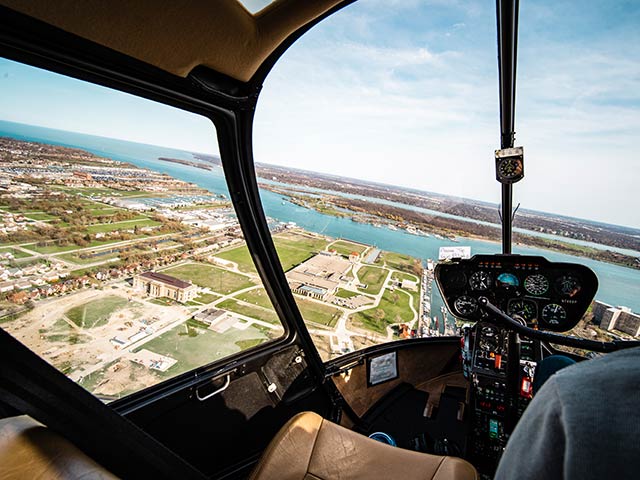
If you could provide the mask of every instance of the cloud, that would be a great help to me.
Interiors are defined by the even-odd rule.
[[[319,26],[290,49],[266,81],[256,114],[255,149],[257,160],[498,202],[500,189],[494,179],[492,153],[499,140],[498,92],[493,9],[476,5],[408,2],[399,8],[402,14],[385,17],[379,12],[358,3],[348,8],[348,18]],[[627,181],[616,180],[619,170],[603,168],[612,159],[637,182],[638,169],[632,159],[640,124],[640,63],[633,53],[619,49],[621,39],[605,30],[589,37],[558,31],[556,23],[567,23],[551,5],[540,5],[533,16],[542,23],[522,23],[516,115],[517,140],[525,145],[527,180],[516,187],[524,207],[594,218],[619,223],[640,225],[640,213],[620,208],[634,193]],[[604,188],[615,185],[604,197],[592,195],[597,184]],[[625,37],[634,43],[633,33]],[[448,40],[445,33],[456,32]]]

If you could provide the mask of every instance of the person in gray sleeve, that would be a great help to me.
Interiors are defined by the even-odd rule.
[[[611,479],[640,479],[640,347],[609,353],[602,357],[566,367],[551,376],[540,389],[521,418],[508,442],[494,478],[498,480]]]

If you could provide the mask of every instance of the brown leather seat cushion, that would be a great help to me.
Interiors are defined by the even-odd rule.
[[[266,449],[261,460],[251,476],[251,480],[386,480],[394,479],[407,480],[473,480],[477,479],[477,473],[474,467],[464,460],[458,458],[425,454],[393,447],[373,440],[340,426],[325,420],[315,413],[305,412],[294,416],[280,431]]]
[[[37,479],[56,480],[60,479],[109,480],[117,478],[103,468],[65,439],[27,416],[20,416],[0,420],[0,480],[17,479]]]

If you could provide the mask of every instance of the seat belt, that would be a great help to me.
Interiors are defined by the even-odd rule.
[[[67,439],[94,460],[112,473],[122,478],[187,479],[201,480],[207,478],[204,474],[124,417],[120,415],[56,369],[0,328],[0,400],[40,422]]]

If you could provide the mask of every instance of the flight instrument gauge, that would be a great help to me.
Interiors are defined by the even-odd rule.
[[[564,275],[556,281],[556,288],[560,294],[569,297],[573,297],[579,293],[581,289],[581,284],[578,279],[572,276],[568,275]]]
[[[483,326],[480,333],[479,346],[481,350],[490,351],[495,351],[498,349],[500,340],[498,331],[495,327],[491,326]]]
[[[533,274],[525,278],[524,283],[524,287],[527,292],[532,295],[538,296],[542,295],[546,293],[549,287],[549,282],[547,278],[543,275],[539,274]]]
[[[523,147],[516,147],[499,150],[496,150],[495,154],[496,164],[496,179],[500,182],[506,184],[516,183],[524,177],[523,152]]]
[[[486,272],[482,271],[477,271],[470,276],[469,283],[473,290],[483,291],[488,290],[491,286],[492,282],[490,274]]]
[[[528,323],[532,323],[536,318],[536,306],[534,302],[528,300],[522,299],[517,299],[511,301],[508,306],[507,313],[512,316],[518,316],[525,320]]]
[[[497,285],[504,288],[514,288],[519,286],[519,280],[514,274],[510,273],[501,273],[497,278]]]
[[[556,304],[548,304],[542,309],[541,316],[542,321],[543,321],[549,325],[553,325],[556,326],[561,324],[565,321],[567,317],[567,313],[565,309],[560,305]]]
[[[473,298],[468,296],[460,296],[455,300],[454,305],[455,309],[460,315],[464,316],[468,316],[474,314],[478,307],[477,301]]]

